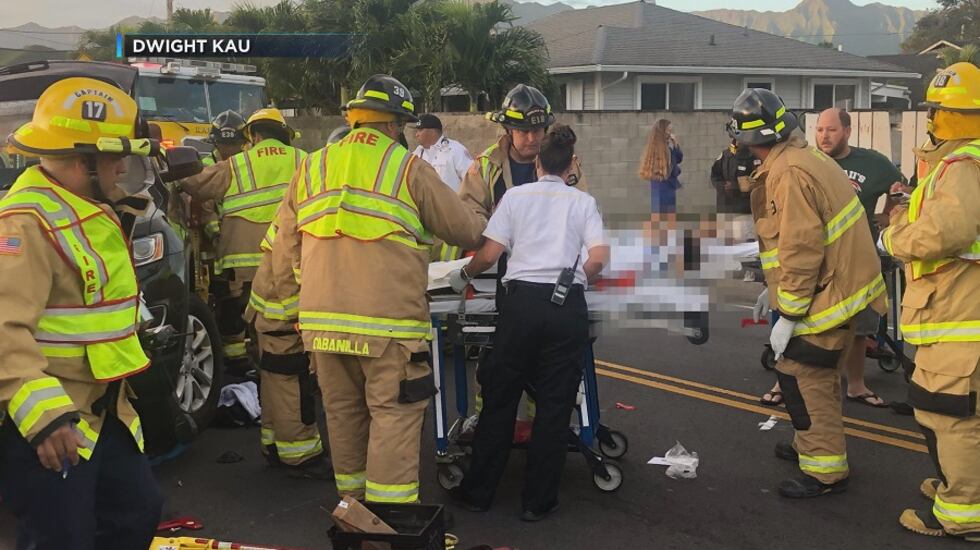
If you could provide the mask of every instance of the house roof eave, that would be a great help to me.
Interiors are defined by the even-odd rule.
[[[601,72],[624,72],[661,74],[665,73],[700,74],[780,75],[828,77],[860,77],[906,79],[921,79],[920,73],[839,69],[835,70],[798,68],[746,67],[681,66],[627,65],[614,65],[590,64],[585,65],[556,66],[548,69],[549,73],[555,75]]]

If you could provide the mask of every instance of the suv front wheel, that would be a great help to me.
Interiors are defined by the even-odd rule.
[[[222,384],[223,368],[223,360],[220,336],[213,314],[200,297],[192,293],[190,299],[182,363],[175,382],[176,399],[180,409],[192,416],[199,430],[206,428],[214,416]]]

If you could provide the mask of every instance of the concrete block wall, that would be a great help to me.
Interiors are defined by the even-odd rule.
[[[558,114],[558,121],[572,126],[579,139],[576,149],[586,175],[589,191],[599,201],[606,223],[611,227],[634,225],[650,217],[650,184],[637,176],[638,166],[650,128],[660,118],[669,118],[673,123],[684,154],[681,177],[682,187],[678,194],[678,210],[682,212],[708,212],[714,210],[715,196],[709,180],[711,165],[727,144],[727,137],[722,126],[728,119],[728,113],[703,111],[688,113],[601,112],[567,112]],[[476,156],[499,138],[502,132],[499,126],[486,120],[481,113],[440,113],[446,135],[461,142]],[[331,130],[342,123],[341,117],[300,117],[289,120],[303,135],[297,143],[307,151],[322,147]],[[413,133],[409,127],[407,135],[410,144],[414,149]]]

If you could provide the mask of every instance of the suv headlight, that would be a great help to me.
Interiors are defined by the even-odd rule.
[[[138,238],[133,240],[132,244],[134,263],[136,267],[144,266],[156,262],[163,258],[164,254],[164,235],[161,233],[155,233],[148,236]]]

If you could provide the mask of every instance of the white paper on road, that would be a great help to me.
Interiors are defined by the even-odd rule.
[[[778,421],[778,417],[772,414],[767,421],[758,423],[760,431],[768,431],[772,429],[776,425]]]
[[[652,465],[657,465],[668,466],[672,465],[672,462],[668,461],[665,457],[653,457],[646,463]]]

